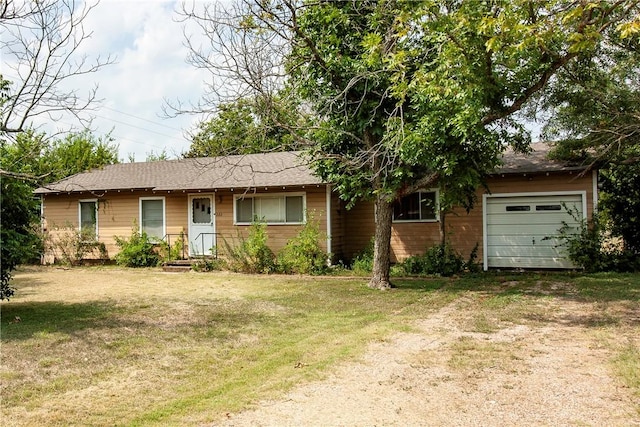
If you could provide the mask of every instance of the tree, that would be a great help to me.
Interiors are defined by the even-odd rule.
[[[86,56],[78,54],[81,44],[92,35],[84,30],[83,22],[96,4],[71,0],[49,0],[35,1],[5,0],[0,6],[0,29],[3,41],[0,50],[3,60],[3,71],[0,75],[0,90],[2,94],[0,104],[0,135],[4,137],[22,132],[31,126],[33,119],[44,116],[53,120],[64,113],[68,113],[80,119],[83,113],[89,110],[96,99],[97,86],[86,94],[82,94],[68,84],[73,78],[95,72],[114,61],[110,56],[92,61]]]
[[[543,107],[549,118],[544,130],[547,138],[557,140],[552,154],[555,158],[577,162],[599,168],[603,194],[599,205],[600,211],[605,213],[612,234],[623,238],[626,249],[636,256],[640,254],[640,146],[640,17],[633,21],[610,27],[603,35],[604,41],[581,60],[565,68],[549,88],[549,93]]]
[[[38,257],[42,244],[37,226],[39,218],[39,204],[32,191],[37,187],[89,169],[118,162],[117,154],[118,149],[109,136],[99,138],[86,131],[67,135],[64,139],[50,140],[43,134],[30,130],[17,134],[14,141],[0,140],[0,170],[4,171],[0,183],[2,187],[0,198],[1,217],[0,228],[0,285],[0,299],[8,299],[14,292],[9,285],[11,273],[18,264]]]
[[[294,143],[290,135],[280,127],[270,124],[268,118],[261,118],[257,115],[262,110],[248,99],[241,99],[232,103],[218,105],[216,115],[211,119],[200,123],[198,131],[192,137],[191,147],[184,157],[210,157],[234,154],[249,154],[276,150],[280,151],[289,149],[294,147]]]
[[[390,246],[393,201],[424,187],[445,186],[449,199],[469,204],[484,175],[498,164],[501,152],[509,145],[526,150],[530,136],[513,116],[529,103],[558,71],[599,45],[602,33],[612,25],[638,15],[636,2],[592,3],[585,0],[567,4],[561,1],[532,2],[525,0],[506,2],[423,2],[375,1],[349,2],[303,2],[285,0],[270,2],[244,2],[231,10],[219,7],[185,11],[187,16],[197,21],[212,41],[212,52],[220,55],[218,63],[211,60],[217,56],[192,48],[195,65],[209,69],[222,85],[209,91],[205,100],[249,93],[264,100],[263,105],[275,105],[274,88],[285,88],[310,115],[311,126],[287,128],[307,147],[313,167],[322,178],[333,183],[340,196],[351,204],[364,199],[373,199],[376,211],[373,276],[369,286],[382,289],[389,288]],[[259,56],[257,61],[246,61],[254,52]]]

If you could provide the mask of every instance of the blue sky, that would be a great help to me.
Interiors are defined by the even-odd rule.
[[[187,150],[190,145],[185,133],[194,127],[200,118],[192,116],[184,116],[168,119],[163,116],[162,109],[165,99],[196,102],[203,92],[204,74],[185,62],[188,51],[184,46],[183,23],[177,22],[175,10],[182,3],[178,1],[144,0],[103,0],[92,10],[85,23],[85,29],[92,32],[92,36],[81,45],[82,53],[92,57],[112,55],[117,62],[94,73],[73,80],[73,85],[82,92],[98,85],[98,98],[102,99],[93,115],[92,129],[96,135],[104,135],[110,132],[119,147],[120,158],[127,161],[132,154],[136,161],[144,161],[150,152],[159,153],[165,150],[172,158]]]

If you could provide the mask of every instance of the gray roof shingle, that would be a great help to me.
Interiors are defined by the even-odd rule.
[[[35,194],[42,194],[93,191],[142,189],[161,191],[225,189],[237,188],[315,185],[324,183],[320,178],[314,175],[299,152],[275,152],[267,153],[210,158],[195,158],[152,162],[116,164],[74,175],[35,190]],[[534,152],[525,155],[506,152],[503,159],[504,165],[495,172],[498,174],[526,173],[576,170],[584,167],[573,167],[547,159],[548,145],[533,144]]]

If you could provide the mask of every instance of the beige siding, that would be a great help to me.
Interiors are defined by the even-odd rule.
[[[538,175],[532,174],[489,178],[488,183],[490,194],[507,193],[527,193],[581,191],[586,191],[587,217],[590,218],[593,210],[593,182],[591,173],[581,177],[574,173],[564,173],[562,174]],[[457,207],[445,215],[445,219],[447,239],[466,259],[477,245],[478,261],[482,261],[483,230],[482,199],[485,189],[479,189],[477,193],[477,201],[474,208],[468,214],[464,208]],[[424,253],[426,249],[440,242],[440,224],[436,222],[409,222],[405,223],[394,223],[392,228],[391,249],[392,261],[397,262],[411,255]],[[349,210],[345,224],[349,241],[345,243],[347,257],[356,253],[367,244],[374,233],[373,203],[364,202]]]
[[[98,239],[106,245],[109,257],[113,258],[118,251],[114,236],[126,237],[130,235],[134,224],[139,224],[140,197],[163,197],[165,201],[165,223],[166,233],[174,235],[188,232],[188,192],[181,193],[126,192],[108,192],[97,197],[87,194],[81,194],[46,196],[44,200],[44,227],[53,239],[59,238],[63,228],[67,226],[74,230],[78,228],[78,204],[80,200],[98,198]],[[249,226],[237,226],[233,224],[233,191],[219,191],[214,193],[216,231],[220,237],[232,243],[237,240],[238,233],[246,237]],[[306,188],[286,189],[286,191],[302,192],[306,193],[306,204],[308,215],[318,221],[321,234],[321,247],[326,250],[326,195],[324,186]],[[269,246],[277,252],[293,237],[298,234],[302,226],[298,225],[268,225]],[[265,192],[269,194],[284,194],[284,190]],[[47,262],[53,262],[53,256],[50,252],[46,257]],[[218,246],[222,247],[222,241],[218,240]],[[255,194],[264,194],[264,190]]]

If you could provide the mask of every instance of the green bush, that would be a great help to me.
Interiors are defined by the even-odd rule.
[[[254,222],[250,228],[248,236],[246,239],[239,235],[238,239],[240,243],[236,245],[232,245],[227,241],[223,239],[227,257],[228,257],[227,264],[230,270],[237,272],[252,273],[273,273],[276,269],[276,259],[274,254],[267,245],[266,223]]]
[[[352,271],[357,274],[362,275],[368,274],[372,272],[373,268],[374,250],[374,239],[372,238],[367,246],[359,253],[355,256],[352,262],[351,267]]]
[[[148,236],[145,232],[140,233],[134,225],[131,235],[129,239],[114,236],[117,245],[121,251],[115,256],[116,264],[129,267],[153,267],[158,265],[162,259],[157,252],[155,246],[150,240]]]
[[[448,244],[440,244],[430,248],[422,255],[418,255],[412,256],[406,259],[401,263],[401,267],[404,273],[408,275],[432,275],[449,276],[463,272],[467,265],[461,255],[457,252]],[[474,251],[470,257],[470,264],[474,259]]]
[[[321,237],[318,222],[310,219],[299,232],[297,236],[288,241],[286,245],[278,255],[278,270],[283,273],[292,274],[323,274],[327,269],[327,254],[321,249],[319,241]]]
[[[558,238],[563,242],[559,245],[565,248],[569,259],[577,266],[588,272],[611,271],[625,272],[630,271],[640,271],[640,260],[636,254],[620,245],[609,247],[605,244],[610,235],[603,218],[594,213],[590,222],[583,218],[576,210],[568,209],[569,214],[580,224],[577,229],[563,221],[562,226],[558,231]]]

